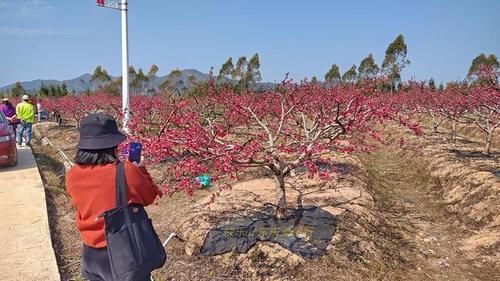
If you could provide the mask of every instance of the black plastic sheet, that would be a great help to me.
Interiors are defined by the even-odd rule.
[[[323,255],[335,232],[337,224],[337,219],[331,213],[314,206],[309,207],[303,207],[299,209],[289,210],[290,215],[285,219],[277,220],[274,216],[273,207],[270,207],[249,217],[235,220],[225,225],[216,227],[210,230],[206,237],[201,250],[202,255],[212,256],[230,252],[245,253],[259,241],[269,241],[278,244],[293,253],[307,260],[315,259]]]

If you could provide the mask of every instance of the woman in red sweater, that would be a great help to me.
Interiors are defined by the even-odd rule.
[[[104,220],[100,214],[115,207],[115,186],[116,168],[118,161],[118,145],[126,140],[126,136],[119,132],[115,120],[106,114],[99,113],[89,115],[81,121],[78,149],[75,159],[76,164],[68,173],[66,177],[66,189],[76,209],[76,224],[83,242],[81,265],[82,276],[91,281],[114,281],[107,253],[104,229]],[[153,203],[156,197],[162,195],[144,166],[126,161],[125,166],[125,174],[127,181],[128,204],[134,204],[149,205]],[[150,280],[149,275],[143,280]]]

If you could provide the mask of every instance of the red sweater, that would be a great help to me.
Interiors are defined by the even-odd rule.
[[[108,164],[106,165],[95,165],[91,166],[81,165],[75,165],[68,173],[66,177],[66,189],[76,209],[75,220],[82,239],[85,245],[96,248],[106,247],[104,228],[104,218],[97,218],[104,212],[115,207],[115,192],[116,164]],[[128,203],[140,204],[146,206],[154,202],[155,198],[162,195],[145,168],[136,166],[127,161],[125,164],[125,172],[127,183]]]

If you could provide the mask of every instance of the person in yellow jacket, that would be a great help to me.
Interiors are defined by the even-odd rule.
[[[35,120],[35,110],[33,104],[30,103],[28,95],[23,95],[21,103],[17,104],[16,109],[16,115],[20,122],[17,128],[17,143],[21,146],[23,141],[22,137],[24,131],[26,134],[26,145],[30,145],[31,138],[32,132],[32,125]]]

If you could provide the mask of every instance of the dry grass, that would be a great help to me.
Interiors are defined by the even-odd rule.
[[[54,157],[57,152],[48,147],[43,147],[38,141],[34,141],[33,150],[40,170],[46,193],[46,197],[49,217],[49,224],[51,231],[51,236],[54,249],[62,280],[82,280],[80,277],[80,252],[82,243],[75,225],[74,214],[70,199],[67,195],[64,189],[64,168],[60,159]]]

